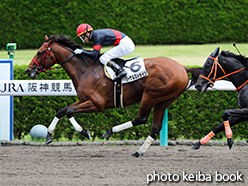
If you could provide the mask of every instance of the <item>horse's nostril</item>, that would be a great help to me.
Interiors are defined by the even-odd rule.
[[[26,75],[30,75],[30,71],[32,71],[30,69],[26,69],[26,71],[24,71],[28,74]]]
[[[195,88],[199,91],[201,90],[201,86],[198,84],[194,86],[196,87]]]

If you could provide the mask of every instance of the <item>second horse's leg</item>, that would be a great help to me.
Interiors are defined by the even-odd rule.
[[[224,130],[225,130],[224,122],[221,123],[214,128],[213,131],[212,131],[199,141],[194,144],[191,148],[191,150],[198,150],[200,147],[200,145],[204,145],[205,144],[213,137],[218,133]],[[238,117],[231,117],[230,116],[229,121],[230,126],[233,126],[241,122],[246,120],[246,119]],[[229,148],[231,149],[233,145],[233,141],[229,139],[228,144]],[[227,138],[231,138],[231,134],[229,133],[227,133]],[[226,121],[225,123],[227,123]]]

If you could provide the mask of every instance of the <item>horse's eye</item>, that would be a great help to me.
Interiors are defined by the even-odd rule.
[[[42,53],[38,51],[37,54],[39,57]]]
[[[212,63],[209,61],[210,62],[206,62],[205,67],[209,68],[210,67]]]

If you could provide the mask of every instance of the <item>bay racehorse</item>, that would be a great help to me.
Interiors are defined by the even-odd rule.
[[[74,118],[72,114],[84,112],[83,113],[101,112],[105,109],[115,108],[114,101],[114,85],[113,81],[106,77],[104,73],[103,67],[99,61],[99,56],[95,61],[86,56],[75,55],[73,51],[77,48],[83,48],[76,44],[68,37],[57,35],[49,38],[45,36],[45,42],[41,46],[26,70],[27,75],[35,79],[39,72],[48,70],[56,63],[61,65],[71,79],[75,88],[77,93],[78,101],[69,106],[58,111],[48,128],[48,132],[46,140],[46,144],[52,143],[52,134],[58,121],[62,116],[66,115],[76,131],[80,132],[86,137],[90,139],[90,135],[89,131],[83,130]],[[136,119],[114,127],[108,130],[103,135],[104,138],[110,137],[112,134],[131,127],[146,123],[151,110],[153,107],[153,120],[151,132],[139,150],[132,155],[137,157],[143,155],[154,139],[159,133],[162,127],[163,116],[166,108],[173,102],[186,90],[189,80],[188,71],[192,76],[191,84],[196,81],[202,68],[188,68],[171,59],[165,57],[146,58],[144,61],[145,67],[149,75],[127,84],[123,84],[123,105],[125,106],[140,102],[139,110]]]
[[[222,115],[223,122],[216,126],[212,131],[199,141],[191,147],[192,150],[196,150],[200,148],[200,145],[206,144],[214,135],[220,132],[225,130],[227,138],[227,143],[230,149],[233,147],[234,143],[232,139],[232,132],[231,127],[243,121],[247,121],[248,119],[248,75],[248,71],[246,67],[248,60],[248,58],[241,55],[237,55],[233,53],[226,51],[222,51],[219,55],[219,48],[217,48],[207,59],[202,69],[202,71],[194,87],[199,91],[206,92],[208,88],[214,86],[214,82],[222,79],[227,78],[232,82],[238,92],[238,104],[240,109],[229,109],[224,111]]]

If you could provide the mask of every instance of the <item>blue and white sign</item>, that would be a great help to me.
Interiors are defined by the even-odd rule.
[[[0,141],[3,140],[13,140],[13,96],[9,96],[8,95],[4,96],[0,96],[0,130],[1,134],[0,137]],[[0,80],[6,81],[13,80],[13,60],[11,59],[3,59],[5,60],[0,60]]]

